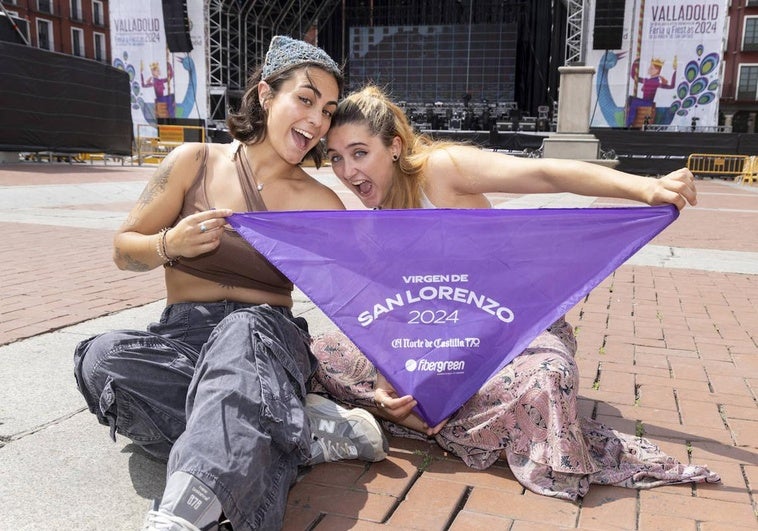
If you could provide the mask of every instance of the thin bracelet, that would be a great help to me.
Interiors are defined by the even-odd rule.
[[[160,230],[157,236],[156,243],[156,251],[158,255],[164,262],[164,263],[168,261],[168,259],[163,252],[162,247],[162,241],[163,235],[167,229],[165,228]]]
[[[162,232],[161,237],[161,243],[163,255],[166,257],[167,261],[164,265],[164,267],[171,267],[177,262],[179,257],[173,257],[169,256],[167,249],[167,245],[166,241],[167,237],[167,232],[171,229],[166,227]]]
[[[158,234],[158,239],[156,243],[156,250],[158,255],[164,262],[164,267],[172,267],[178,260],[178,256],[177,258],[173,258],[168,255],[166,245],[166,237],[167,233],[170,229],[170,227],[167,227],[160,230]]]

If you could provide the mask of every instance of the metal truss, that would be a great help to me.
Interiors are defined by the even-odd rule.
[[[217,0],[204,0],[204,10],[207,14],[206,19],[206,51],[207,77],[206,81],[207,91],[207,121],[223,125],[229,105],[228,87],[233,85],[229,81],[238,76],[239,64],[240,34],[238,25],[239,15],[238,3],[233,1]]]
[[[339,4],[341,0],[288,0],[270,1],[248,0],[204,0],[204,9],[207,14],[206,20],[208,111],[208,120],[216,123],[223,122],[232,100],[238,98],[243,92],[247,77],[262,60],[271,38],[278,34],[302,37],[314,26],[327,19]]]
[[[584,61],[583,38],[582,32],[584,20],[584,0],[563,0],[567,7],[567,24],[566,39],[565,64],[570,65]]]

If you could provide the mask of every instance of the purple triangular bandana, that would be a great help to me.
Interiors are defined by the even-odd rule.
[[[492,376],[526,348],[537,335],[565,313],[627,259],[678,217],[678,210],[671,205],[658,207],[514,210],[486,209],[438,209],[270,212],[239,213],[229,217],[228,222],[308,296],[353,341],[402,396],[410,393],[418,402],[417,412],[431,426],[450,416]]]

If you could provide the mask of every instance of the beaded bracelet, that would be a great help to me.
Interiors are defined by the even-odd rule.
[[[178,261],[178,257],[174,258],[170,257],[167,252],[166,241],[166,237],[167,233],[170,229],[170,227],[167,227],[160,230],[158,234],[158,239],[156,243],[156,251],[159,256],[164,262],[164,267],[171,267]]]

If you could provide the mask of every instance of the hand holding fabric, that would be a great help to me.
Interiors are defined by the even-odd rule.
[[[693,205],[697,205],[697,193],[694,181],[694,177],[690,170],[686,168],[681,168],[666,175],[662,178],[653,180],[648,196],[647,203],[652,206],[668,204],[674,204],[680,211],[688,204]]]
[[[448,419],[442,421],[432,428],[411,410],[417,405],[417,401],[410,395],[406,395],[402,397],[398,397],[396,391],[381,373],[377,372],[374,399],[379,409],[380,416],[389,420],[430,436],[436,435],[445,425]]]
[[[182,219],[168,232],[166,242],[168,256],[194,257],[212,251],[219,245],[221,236],[226,222],[224,218],[232,214],[230,209],[214,209],[193,214]]]

